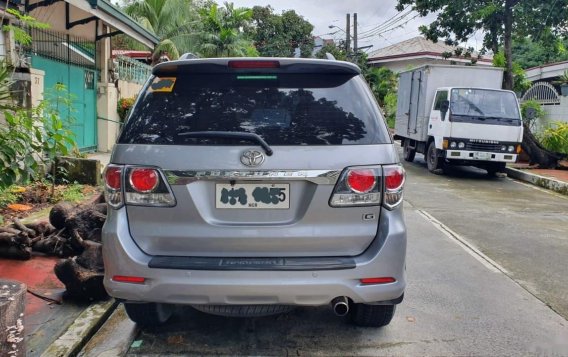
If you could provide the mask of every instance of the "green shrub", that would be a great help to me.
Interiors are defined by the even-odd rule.
[[[0,180],[0,188],[4,188],[17,183],[25,183],[41,179],[46,173],[44,169],[51,163],[55,163],[55,157],[61,155],[67,155],[71,147],[76,145],[68,123],[61,118],[61,113],[70,112],[72,99],[63,85],[57,85],[53,90],[47,92],[44,100],[36,107],[29,109],[20,108],[3,110],[6,125],[0,125]],[[52,178],[56,170],[55,164],[52,164]]]
[[[528,127],[534,132],[535,126],[535,122],[539,119],[544,118],[545,112],[541,105],[537,101],[533,100],[529,100],[521,103],[521,112],[523,120]],[[534,117],[529,119],[528,111],[530,110],[534,110]]]
[[[389,128],[393,129],[395,125],[397,105],[397,94],[394,92],[389,92],[384,98],[384,109],[387,121]]]
[[[542,145],[547,149],[551,151],[559,153],[568,154],[568,123],[564,122],[555,122],[541,134],[539,139],[540,139]]]

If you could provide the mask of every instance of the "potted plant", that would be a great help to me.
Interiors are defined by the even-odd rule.
[[[558,80],[553,83],[560,85],[561,93],[562,96],[568,96],[568,70],[567,68],[561,76],[560,76]]]
[[[129,111],[131,108],[135,100],[135,97],[129,97],[127,98],[122,98],[118,100],[117,106],[117,110],[120,120],[121,123],[123,123],[127,116]]]

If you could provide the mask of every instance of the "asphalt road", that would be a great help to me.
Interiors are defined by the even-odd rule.
[[[428,173],[420,156],[415,164],[406,164],[408,174],[405,208],[409,237],[407,266],[408,272],[408,287],[405,300],[398,308],[392,323],[383,329],[357,328],[334,316],[329,307],[299,308],[290,313],[272,317],[248,319],[225,318],[206,315],[189,308],[181,308],[166,326],[138,333],[136,346],[129,349],[129,356],[156,355],[246,355],[327,356],[364,355],[437,356],[441,355],[568,356],[568,234],[568,199],[506,179],[489,179],[479,170],[458,170],[450,176],[436,176]]]

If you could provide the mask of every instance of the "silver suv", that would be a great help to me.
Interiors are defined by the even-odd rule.
[[[104,284],[110,295],[125,302],[126,311],[132,320],[143,326],[165,323],[175,304],[186,304],[204,312],[232,316],[259,316],[287,311],[296,306],[317,306],[331,304],[336,315],[348,315],[355,324],[363,326],[385,326],[392,320],[396,304],[402,302],[405,284],[406,231],[402,208],[405,174],[379,108],[356,65],[342,61],[284,58],[233,58],[171,61],[157,65],[131,111],[105,172],[105,192],[111,209],[103,230],[105,274]]]

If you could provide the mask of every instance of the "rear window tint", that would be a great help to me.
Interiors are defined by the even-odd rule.
[[[248,132],[258,134],[270,145],[321,145],[378,144],[391,142],[382,117],[363,80],[358,76],[331,74],[322,75],[296,74],[255,75],[251,74],[179,74],[174,78],[154,79],[154,85],[147,88],[134,108],[119,139],[119,143],[136,144],[184,145],[250,145],[250,143],[232,139],[210,138],[192,138],[180,134],[199,131],[215,131]]]

